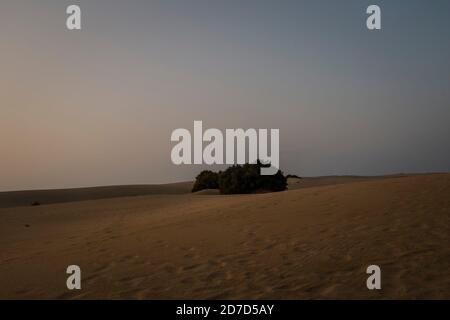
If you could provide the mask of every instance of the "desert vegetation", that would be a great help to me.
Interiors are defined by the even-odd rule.
[[[275,175],[269,175],[265,176],[260,174],[261,168],[267,166],[259,161],[254,164],[234,165],[223,171],[216,173],[208,170],[200,173],[196,178],[192,192],[196,192],[207,189],[219,189],[221,194],[246,194],[258,192],[277,192],[287,190],[287,180],[282,171],[279,170]]]
[[[207,189],[218,189],[219,187],[219,173],[216,173],[212,171],[206,170],[204,171],[203,171],[197,176],[193,187],[192,192],[196,192]]]

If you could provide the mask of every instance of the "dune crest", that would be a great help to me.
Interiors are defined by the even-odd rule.
[[[0,208],[14,207],[19,206],[28,206],[34,203],[43,204],[47,204],[82,201],[136,196],[151,195],[180,194],[189,193],[192,188],[192,182],[181,182],[177,183],[156,185],[140,185],[108,186],[80,188],[45,190],[32,190],[22,191],[0,192]]]

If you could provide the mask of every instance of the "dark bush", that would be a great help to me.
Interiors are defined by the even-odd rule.
[[[255,164],[235,165],[222,172],[216,173],[208,170],[202,172],[197,176],[193,187],[192,192],[197,192],[206,189],[219,189],[221,194],[247,194],[257,192],[275,192],[287,190],[287,179],[280,170],[274,175],[269,175],[265,176],[260,174],[262,167],[268,167],[259,161]]]
[[[196,178],[196,180],[193,187],[192,192],[195,192],[200,191],[206,189],[218,189],[219,187],[219,174],[211,171],[206,170],[208,171],[202,171]]]
[[[294,174],[290,174],[285,177],[288,179],[290,178],[303,179],[299,176]]]
[[[264,176],[260,174],[260,168],[266,166],[259,162],[256,164],[235,165],[222,172],[219,177],[219,189],[222,194],[246,194],[256,192],[263,192],[267,191],[276,192],[286,190],[287,186],[287,179],[280,170],[274,175]]]

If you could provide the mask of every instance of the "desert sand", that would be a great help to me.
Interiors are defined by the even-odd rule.
[[[0,194],[0,299],[82,299],[105,298],[150,299],[375,299],[450,298],[450,174],[431,174],[427,175],[378,177],[330,177],[290,180],[290,190],[285,192],[249,195],[222,196],[210,191],[197,194],[189,194],[190,183],[158,187],[110,187],[106,189],[87,189],[36,191]],[[372,264],[380,265],[382,272],[382,291],[369,291],[366,287],[366,267]],[[82,290],[68,291],[66,287],[66,267],[73,264],[80,265],[82,272]],[[44,205],[30,206],[32,201],[38,201]]]

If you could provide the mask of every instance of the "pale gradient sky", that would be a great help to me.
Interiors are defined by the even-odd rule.
[[[357,174],[366,175],[405,172],[450,171],[450,0],[337,1],[189,0],[172,1],[132,0],[125,1],[111,0],[1,0],[0,8],[0,191],[27,189],[172,182],[192,179],[203,167],[172,165],[170,134],[176,128],[192,128],[194,120],[201,120],[207,128],[280,128],[281,169],[285,172],[306,175]],[[82,10],[83,30],[72,33],[65,28],[65,8],[71,4],[79,4]],[[382,9],[382,32],[369,32],[365,26],[365,10],[369,4],[379,4]]]

